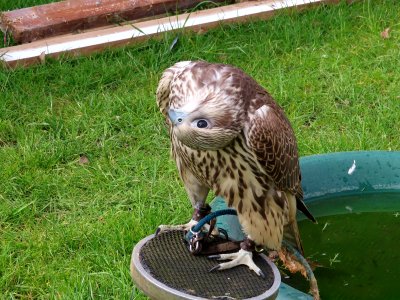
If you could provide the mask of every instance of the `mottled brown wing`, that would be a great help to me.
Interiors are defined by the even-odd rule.
[[[294,194],[297,198],[303,199],[303,192],[300,183],[300,175],[299,160],[296,141],[293,131],[287,119],[284,115],[282,110],[271,102],[258,108],[250,120],[247,136],[249,145],[256,154],[259,161],[264,166],[268,175],[279,189],[285,191],[289,191]]]
[[[296,198],[297,208],[305,214],[308,218],[314,222],[316,221],[303,202],[303,192],[301,184],[301,177],[296,139],[292,128],[282,109],[272,98],[267,92],[261,90],[256,93],[256,98],[257,108],[249,121],[246,134],[248,144],[255,153],[259,161],[265,168],[267,174],[274,182],[277,187],[281,190],[291,192]]]

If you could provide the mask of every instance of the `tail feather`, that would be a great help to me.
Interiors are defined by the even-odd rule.
[[[283,235],[283,240],[285,241],[293,247],[303,255],[304,255],[304,252],[301,240],[297,222],[296,217],[296,213],[297,209],[302,210],[303,206],[314,221],[315,221],[312,215],[308,211],[303,201],[291,193],[286,193],[287,198],[289,206],[289,214],[288,223],[284,226]],[[299,207],[299,202],[301,203]]]
[[[301,199],[297,198],[296,197],[296,201],[297,209],[299,210],[308,218],[314,223],[317,223],[316,219],[314,217],[308,209],[305,204]]]
[[[296,219],[288,224],[284,226],[283,239],[303,255],[304,255],[304,252],[302,244],[298,227]]]

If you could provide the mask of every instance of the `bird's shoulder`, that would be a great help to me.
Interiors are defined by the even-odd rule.
[[[289,121],[285,115],[282,108],[276,103],[268,93],[261,90],[258,94],[258,99],[254,102],[254,106],[250,111],[246,126],[244,128],[244,133],[248,147],[254,152],[261,166],[264,166],[265,171],[279,189],[290,191],[298,197],[302,198],[301,179],[300,175],[299,158],[295,135]]]

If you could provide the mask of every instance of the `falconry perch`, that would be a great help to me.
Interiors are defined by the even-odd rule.
[[[202,61],[184,61],[176,64],[164,71],[157,90],[157,103],[168,124],[171,141],[171,151],[189,198],[195,211],[189,223],[175,226],[161,225],[158,230],[181,229],[189,230],[199,220],[206,205],[206,198],[210,190],[224,198],[228,206],[236,209],[239,221],[247,238],[241,245],[239,252],[231,254],[222,254],[213,257],[223,260],[232,260],[218,265],[213,269],[220,270],[244,264],[261,276],[263,272],[253,263],[252,254],[255,246],[281,251],[283,238],[303,255],[303,251],[296,219],[296,209],[300,210],[311,220],[316,221],[304,204],[297,146],[293,130],[282,109],[273,99],[256,81],[239,69],[230,65],[214,64]]]

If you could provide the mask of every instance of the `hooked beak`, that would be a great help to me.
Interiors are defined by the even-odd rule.
[[[171,121],[174,125],[178,125],[183,122],[183,121],[187,115],[184,112],[174,109],[171,108],[168,112],[168,115]]]

